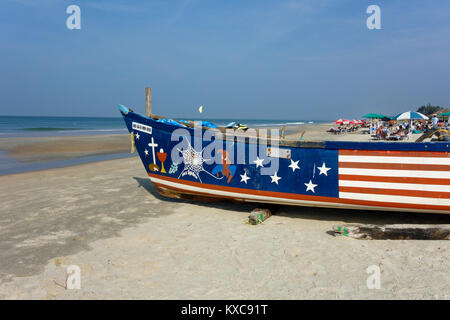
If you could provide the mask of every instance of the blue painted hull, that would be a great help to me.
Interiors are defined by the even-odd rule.
[[[253,202],[306,206],[358,209],[404,211],[439,213],[450,213],[450,166],[449,145],[445,143],[426,143],[348,142],[298,143],[276,146],[256,144],[249,139],[217,142],[212,149],[212,141],[203,130],[163,123],[127,110],[121,109],[128,131],[134,133],[136,149],[150,178],[155,185],[181,193]],[[278,151],[271,154],[270,149]]]

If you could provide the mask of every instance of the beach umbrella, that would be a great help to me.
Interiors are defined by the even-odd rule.
[[[363,118],[376,119],[380,119],[385,117],[385,116],[381,114],[370,113],[365,115],[364,114]]]
[[[447,118],[449,122],[450,120],[450,112],[446,112],[444,113],[438,114],[438,117],[442,119],[444,122],[445,120],[444,118],[448,117]]]
[[[380,119],[385,117],[385,116],[381,114],[370,113],[365,115],[364,114],[363,118],[367,118],[371,119],[370,130],[370,132],[371,134],[374,130],[374,125],[373,120],[376,119]]]
[[[417,112],[407,111],[408,112],[401,113],[394,117],[395,120],[417,120],[421,119],[428,120],[429,118],[421,113]]]
[[[346,125],[350,123],[350,121],[346,119],[339,119],[334,122],[337,124],[342,125]]]
[[[409,120],[410,122],[409,130],[411,130],[412,124],[412,120],[426,120],[430,119],[426,116],[418,112],[407,111],[407,112],[402,113],[394,117],[397,120]]]

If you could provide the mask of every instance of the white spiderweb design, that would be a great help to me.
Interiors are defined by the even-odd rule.
[[[191,145],[188,140],[188,146],[185,150],[177,149],[183,156],[184,167],[183,171],[179,175],[178,179],[187,175],[192,176],[197,179],[202,183],[199,173],[204,172],[216,179],[222,179],[223,177],[219,178],[213,175],[209,172],[204,169],[203,164],[206,160],[202,156],[204,148],[198,152]]]

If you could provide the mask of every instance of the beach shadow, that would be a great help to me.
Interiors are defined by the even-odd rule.
[[[372,224],[382,225],[391,224],[450,224],[450,215],[444,214],[417,213],[405,212],[393,212],[381,211],[361,210],[339,209],[308,207],[280,207],[277,215],[285,217],[306,219],[310,220],[331,221],[342,221],[343,223]]]
[[[185,202],[184,200],[165,197],[161,196],[155,189],[154,185],[153,184],[149,178],[145,178],[133,177],[138,184],[138,186],[144,188],[146,191],[159,200],[167,202],[171,202],[176,203]]]
[[[226,210],[250,213],[254,208],[265,208],[270,209],[273,214],[281,217],[323,221],[341,221],[345,223],[374,224],[384,225],[385,224],[450,224],[450,215],[442,214],[413,213],[403,212],[393,212],[343,209],[335,209],[311,207],[289,206],[261,203],[235,202],[228,200],[220,201],[202,202],[186,199],[176,199],[163,196],[157,192],[150,179],[133,177],[139,185],[160,201],[175,203],[187,203],[201,206]]]
[[[142,187],[153,196],[159,200],[162,201],[174,203],[187,203],[201,206],[232,211],[245,212],[249,212],[257,207],[263,207],[261,206],[256,206],[252,203],[238,202],[234,202],[230,200],[216,200],[212,197],[210,201],[204,202],[187,199],[181,199],[166,197],[158,193],[150,179],[141,178],[137,177],[133,177],[139,185],[139,187]],[[264,209],[268,207],[268,205],[264,205]]]

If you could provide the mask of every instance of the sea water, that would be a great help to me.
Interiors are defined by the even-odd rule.
[[[55,117],[33,116],[0,116],[0,138],[8,137],[47,136],[65,136],[105,134],[113,134],[128,133],[122,117]],[[223,126],[234,121],[250,127],[261,127],[291,125],[300,125],[314,123],[326,122],[327,121],[307,120],[301,120],[253,119],[223,119],[205,118],[191,119],[185,118],[185,120],[202,120],[211,122],[219,126]],[[175,118],[179,120],[182,118]]]
[[[103,134],[126,133],[127,131],[123,119],[120,117],[113,118],[87,117],[58,117],[24,116],[0,116],[0,138],[7,137],[48,136],[86,135],[87,134]]]

